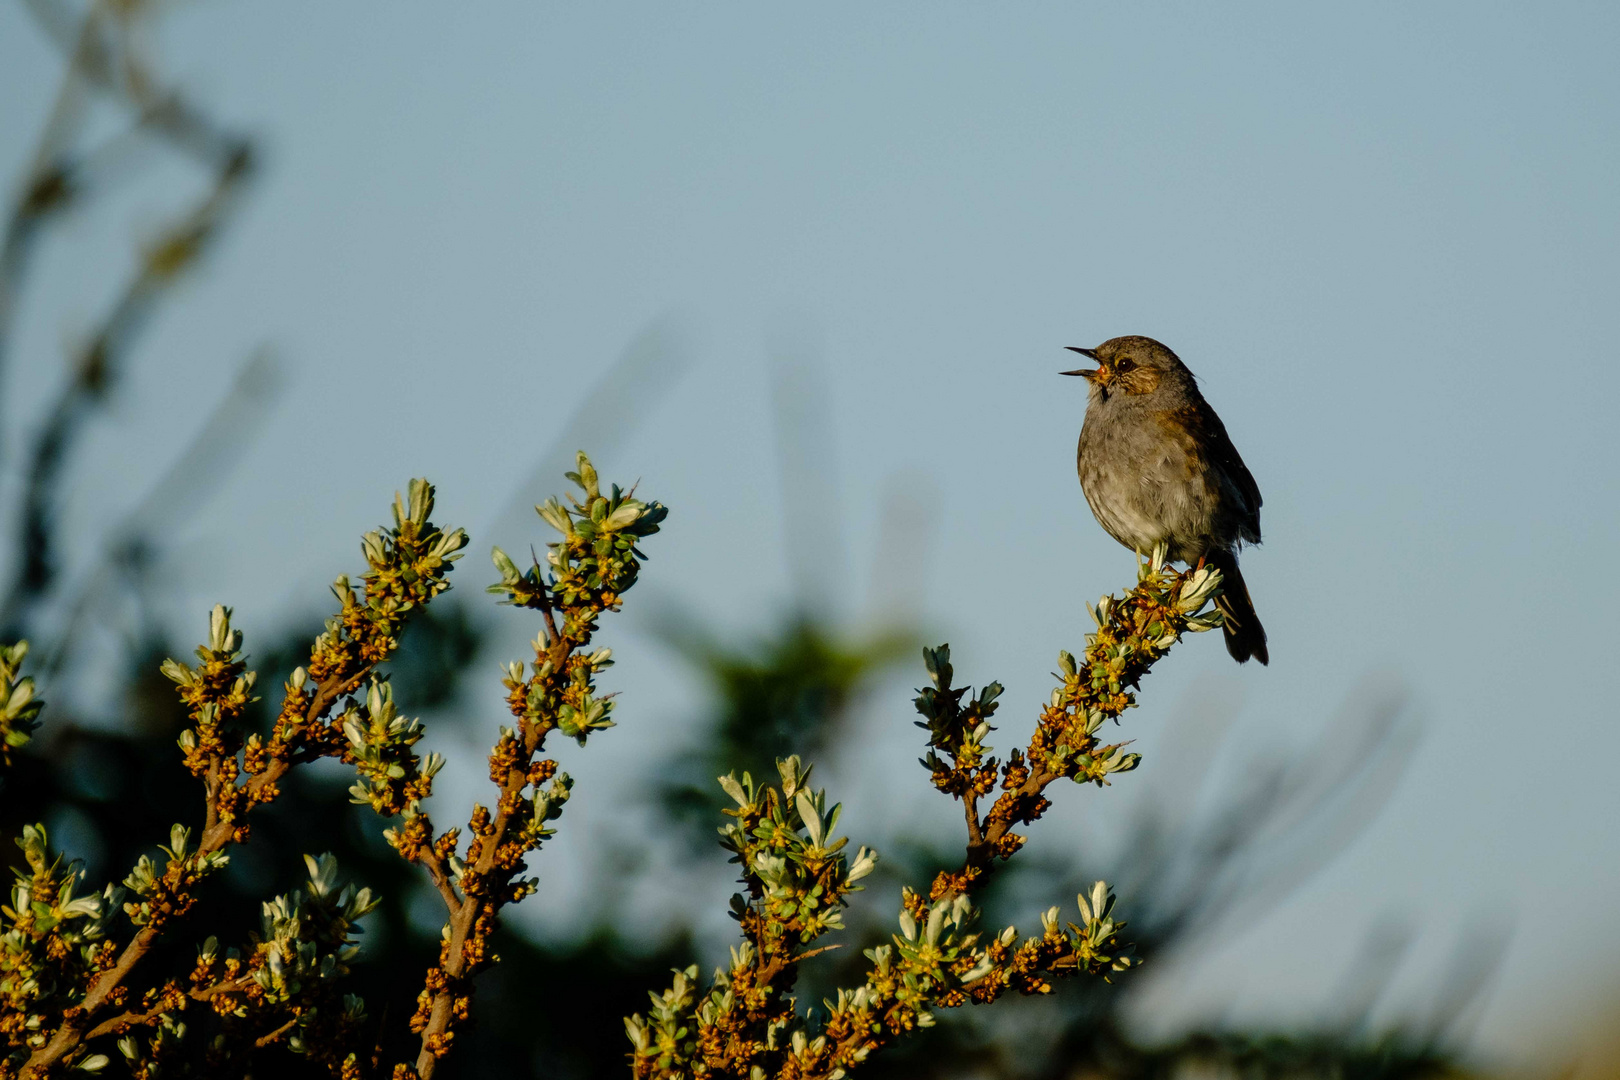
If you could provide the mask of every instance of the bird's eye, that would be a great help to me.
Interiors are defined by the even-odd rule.
[[[1136,366],[1135,362],[1127,357],[1121,357],[1114,365],[1117,373],[1124,374],[1133,370]]]

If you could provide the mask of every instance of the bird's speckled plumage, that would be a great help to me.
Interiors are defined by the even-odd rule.
[[[1220,570],[1226,581],[1218,604],[1226,616],[1227,648],[1240,663],[1252,657],[1268,663],[1266,637],[1237,566],[1236,553],[1243,543],[1260,543],[1260,491],[1215,412],[1204,399],[1191,372],[1169,348],[1148,337],[1130,336],[1111,339],[1094,349],[1074,349],[1098,361],[1098,369],[1082,372],[1091,388],[1078,446],[1078,469],[1084,496],[1101,526],[1122,545],[1145,554],[1163,542],[1171,559],[1191,564],[1201,559]]]

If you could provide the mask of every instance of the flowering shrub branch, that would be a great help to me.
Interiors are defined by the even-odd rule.
[[[208,642],[197,650],[196,667],[169,659],[162,670],[178,687],[192,723],[178,738],[185,766],[203,782],[205,821],[194,847],[190,828],[175,825],[161,863],[144,855],[124,882],[124,891],[110,885],[92,912],[87,896],[76,910],[56,903],[83,871],[45,861],[45,833],[41,827],[23,841],[30,868],[27,911],[16,907],[6,926],[19,945],[0,960],[8,977],[14,956],[23,967],[35,948],[58,965],[76,954],[83,969],[51,970],[51,978],[23,975],[2,980],[10,996],[0,1027],[7,1054],[0,1062],[0,1076],[45,1077],[69,1065],[92,1069],[104,1067],[107,1055],[91,1053],[84,1045],[90,1034],[122,1033],[134,1026],[165,1028],[176,1043],[184,1030],[177,1016],[194,997],[176,980],[149,982],[149,991],[134,990],[143,961],[164,934],[191,910],[201,882],[228,863],[228,848],[250,838],[249,812],[279,795],[277,783],[293,766],[323,757],[338,757],[359,765],[345,733],[373,711],[350,697],[394,651],[408,615],[449,587],[445,577],[467,540],[462,530],[442,531],[430,523],[434,491],[424,480],[411,482],[408,503],[396,497],[393,529],[368,533],[361,546],[369,564],[359,596],[344,576],[333,587],[341,607],[311,648],[309,663],[294,672],[268,737],[246,732],[241,720],[256,680],[241,657],[242,635],[230,627],[230,610],[219,605],[212,612]],[[13,668],[27,650],[16,646],[6,652],[6,680],[12,702],[22,701],[7,731],[26,735],[31,720],[28,680],[14,681]],[[121,903],[132,932],[120,942],[108,937],[105,921]],[[225,991],[206,984],[202,998],[222,1007]],[[75,916],[93,920],[70,932],[62,928]],[[288,1025],[271,1040],[293,1040],[296,1025]]]
[[[535,509],[562,537],[547,546],[546,564],[523,570],[498,547],[492,557],[502,580],[487,591],[506,597],[505,603],[540,611],[544,625],[529,666],[514,661],[506,670],[507,703],[516,725],[503,728],[489,758],[489,777],[498,789],[494,809],[476,804],[468,824],[469,841],[461,848],[458,828],[437,833],[415,799],[404,806],[404,825],[386,835],[403,857],[426,867],[449,910],[437,965],[429,971],[410,1025],[422,1040],[415,1065],[397,1065],[395,1079],[428,1078],[453,1045],[455,1030],[470,1014],[473,977],[495,960],[488,944],[501,908],[531,895],[538,881],[524,876],[527,855],[541,847],[569,796],[573,780],[542,755],[547,736],[555,730],[584,746],[592,733],[612,726],[613,699],[595,694],[595,675],[612,664],[610,650],[589,648],[601,614],[620,608],[624,594],[636,583],[643,557],[636,544],[658,531],[667,513],[663,505],[641,502],[615,485],[604,494],[591,462],[581,452],[577,470],[566,475],[582,489],[583,499],[550,500]]]
[[[750,1080],[843,1077],[881,1047],[934,1020],[933,1009],[993,1001],[1008,989],[1030,995],[1050,992],[1052,978],[1082,972],[1107,976],[1135,965],[1113,913],[1115,897],[1101,880],[1076,900],[1081,921],[1062,924],[1057,906],[1042,914],[1040,934],[1021,940],[1012,926],[986,939],[971,929],[979,914],[970,899],[999,861],[1010,858],[1026,840],[1012,828],[1038,819],[1050,805],[1043,793],[1058,778],[1102,785],[1139,762],[1122,744],[1102,744],[1098,730],[1134,704],[1134,686],[1182,635],[1218,627],[1221,617],[1209,607],[1219,588],[1219,574],[1206,566],[1173,573],[1159,550],[1139,567],[1137,587],[1120,600],[1105,596],[1090,613],[1097,624],[1081,661],[1061,653],[1059,681],[1027,747],[998,761],[986,741],[1002,686],[954,687],[948,647],[924,650],[930,682],[915,700],[931,749],[923,761],[936,788],[963,802],[969,840],[962,869],[937,875],[926,897],[904,888],[897,935],[865,953],[871,964],[863,984],[838,991],[819,1018],[800,1012],[792,995],[799,962],[825,949],[811,947],[822,935],[842,928],[841,911],[877,858],[865,847],[849,860],[844,839],[832,837],[840,808],[825,809],[825,793],[807,788],[809,769],[793,756],[778,763],[779,785],[759,788],[749,774],[719,780],[736,805],[720,841],[740,866],[746,892],[733,896],[732,911],[744,940],[701,993],[696,966],[677,972],[670,989],[652,996],[652,1010],[626,1019],[633,1073],[637,1078],[728,1077]],[[978,807],[998,786],[1002,792],[983,814]]]
[[[178,740],[184,766],[203,786],[201,829],[176,824],[158,858],[143,855],[121,885],[83,895],[83,867],[50,855],[44,827],[28,826],[21,841],[25,857],[0,936],[0,1079],[106,1069],[113,1056],[91,1043],[111,1039],[132,1076],[184,1071],[183,1060],[220,1075],[243,1075],[257,1052],[280,1045],[344,1080],[378,1075],[379,1063],[360,998],[341,992],[361,918],[377,904],[369,890],[338,885],[334,858],[307,856],[308,884],[263,905],[262,931],[241,947],[223,950],[208,937],[188,973],[166,978],[145,970],[153,947],[182,927],[207,879],[228,864],[231,846],[249,842],[252,810],[275,799],[289,770],[321,758],[336,758],[356,769],[350,800],[400,822],[384,834],[403,858],[422,867],[446,904],[447,916],[438,962],[429,970],[408,1027],[420,1039],[416,1061],[391,1067],[395,1080],[427,1080],[470,1014],[473,978],[496,960],[488,945],[501,909],[535,891],[524,860],[551,834],[573,783],[543,751],[553,730],[583,743],[612,724],[612,696],[597,693],[596,676],[612,664],[610,651],[591,647],[602,613],[618,610],[645,557],[636,545],[659,530],[667,510],[612,485],[606,491],[583,453],[572,478],[583,497],[549,501],[536,511],[562,535],[526,572],[497,548],[493,555],[505,602],[539,611],[543,625],[532,662],[509,664],[504,682],[514,725],[502,728],[489,760],[494,806],[474,805],[466,828],[437,831],[423,806],[444,758],[414,750],[425,733],[421,721],[400,715],[382,665],[393,655],[409,616],[449,587],[447,575],[467,543],[465,533],[432,525],[433,488],[419,479],[394,504],[394,526],[362,538],[368,568],[358,592],[345,576],[332,587],[340,606],[284,688],[283,702],[267,732],[249,732],[244,718],[256,687],[228,608],[216,606],[194,666],[170,659],[161,670],[177,687],[190,721]],[[27,743],[38,723],[32,681],[20,674],[26,643],[0,650],[0,762]],[[207,1021],[208,1041],[199,1051],[194,1033],[198,1014]]]

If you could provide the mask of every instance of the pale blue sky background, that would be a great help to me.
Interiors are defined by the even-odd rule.
[[[886,494],[896,482],[943,500],[925,573],[925,616],[969,678],[1007,683],[1007,728],[1025,732],[1058,648],[1079,646],[1085,601],[1128,582],[1132,561],[1090,519],[1071,469],[1083,400],[1060,347],[1140,331],[1168,341],[1198,374],[1265,492],[1265,543],[1244,564],[1272,640],[1273,666],[1235,668],[1212,637],[1187,643],[1151,681],[1134,723],[1151,768],[1154,724],[1190,693],[1240,694],[1242,747],[1307,741],[1355,686],[1396,680],[1410,687],[1428,733],[1393,801],[1349,853],[1276,914],[1155,997],[1161,1024],[1221,1015],[1287,1021],[1319,1010],[1372,922],[1394,914],[1423,928],[1402,992],[1417,1002],[1462,925],[1484,916],[1511,919],[1514,941],[1479,1038],[1485,1052],[1556,1053],[1620,982],[1620,783],[1616,783],[1616,459],[1620,10],[1611,4],[1113,5],[637,5],[215,4],[185,6],[164,24],[158,52],[215,114],[264,138],[268,168],[227,240],[144,340],[118,411],[96,429],[71,521],[82,529],[117,516],[223,395],[242,356],[268,340],[286,361],[290,389],[232,482],[187,531],[184,581],[199,631],[208,603],[235,603],[250,641],[315,606],[409,475],[437,480],[443,520],[486,524],[593,381],[647,319],[673,309],[685,323],[695,366],[622,449],[599,464],[673,506],[646,587],[737,629],[763,625],[789,595],[766,348],[775,326],[818,326],[828,375],[836,471],[855,579],[869,575]],[[61,380],[61,342],[98,313],[131,237],[151,233],[183,172],[160,167],[146,187],[70,224],[46,251],[0,392],[12,462],[27,419]],[[554,866],[579,857],[619,768],[676,740],[696,690],[634,630],[621,631],[622,728],[567,763],[581,780]],[[0,6],[0,174],[16,177],[53,91],[59,61],[17,5]],[[847,777],[924,797],[908,720],[910,673],[871,708],[872,748]],[[460,586],[485,583],[487,539],[477,535]],[[1116,797],[1070,791],[1073,821]],[[1062,845],[1062,822],[1033,840]],[[853,620],[865,586],[842,598]]]

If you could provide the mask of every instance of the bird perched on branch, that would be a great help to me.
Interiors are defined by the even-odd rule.
[[[1062,372],[1089,380],[1089,398],[1078,445],[1078,472],[1084,495],[1099,524],[1121,544],[1143,555],[1164,543],[1170,560],[1211,565],[1222,574],[1222,594],[1215,602],[1223,614],[1227,651],[1241,664],[1252,657],[1268,664],[1267,640],[1238,567],[1236,552],[1243,542],[1259,544],[1261,493],[1218,417],[1197,388],[1194,375],[1169,348],[1150,338],[1135,335],[1113,338],[1094,348],[1069,347],[1099,363],[1097,368]]]

